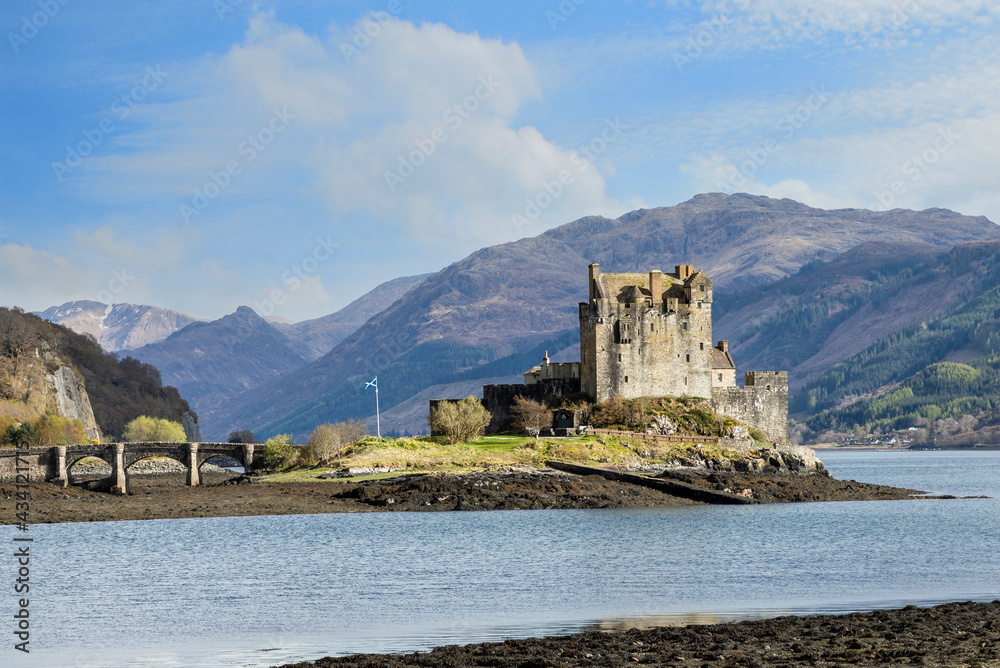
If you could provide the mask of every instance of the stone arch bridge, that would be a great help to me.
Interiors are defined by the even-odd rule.
[[[75,463],[87,457],[99,458],[108,463],[112,470],[110,480],[110,492],[121,494],[127,493],[127,470],[138,461],[151,457],[164,457],[176,460],[187,467],[187,484],[194,487],[200,484],[200,468],[208,460],[219,457],[229,457],[241,463],[245,470],[250,470],[254,463],[255,447],[263,444],[197,443],[186,443],[159,442],[150,443],[128,442],[124,443],[75,445],[46,447],[23,447],[11,449],[0,449],[0,481],[6,482],[25,481],[46,481],[66,486],[70,483],[69,471]]]

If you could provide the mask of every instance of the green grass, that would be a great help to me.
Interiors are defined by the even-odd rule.
[[[737,459],[747,456],[743,453],[721,450],[715,445],[699,444],[695,436],[690,443],[637,440],[624,437],[592,436],[535,439],[531,437],[510,435],[491,435],[472,442],[450,445],[444,444],[431,437],[391,439],[371,438],[344,449],[334,460],[321,467],[296,468],[263,476],[262,480],[272,482],[296,482],[315,481],[318,475],[344,467],[389,467],[402,469],[396,472],[350,478],[331,479],[332,482],[391,478],[412,473],[441,472],[453,473],[512,466],[542,467],[549,459],[591,465],[642,464],[664,464],[681,459]]]

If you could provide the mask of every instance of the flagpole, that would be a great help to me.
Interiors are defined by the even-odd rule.
[[[377,382],[375,386],[376,401],[377,429],[377,437],[381,440],[380,423],[379,402],[378,389]],[[375,380],[377,381],[377,376]]]
[[[372,387],[375,389],[376,399],[376,409],[377,431],[377,435],[379,439],[381,439],[380,420],[379,400],[378,393],[377,376],[375,376],[373,380],[365,384],[365,388]]]

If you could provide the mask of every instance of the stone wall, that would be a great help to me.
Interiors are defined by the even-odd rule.
[[[741,388],[713,388],[710,407],[717,413],[740,421],[763,432],[769,441],[782,445],[788,443],[788,389],[787,372],[746,372],[745,377],[745,386]]]
[[[484,385],[482,403],[491,414],[491,421],[487,428],[487,433],[497,433],[510,428],[511,416],[510,411],[516,398],[522,396],[530,398],[544,403],[549,397],[566,396],[580,393],[580,379],[554,379],[545,382],[528,385]]]
[[[17,468],[28,469],[20,473],[27,473],[30,482],[38,482],[47,480],[55,476],[55,459],[51,448],[43,447],[35,447],[26,449],[3,448],[0,452],[0,482],[16,482],[18,473]]]

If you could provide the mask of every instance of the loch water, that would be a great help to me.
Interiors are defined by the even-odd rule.
[[[11,631],[0,651],[0,666],[258,667],[356,652],[419,650],[441,645],[636,625],[743,619],[784,614],[831,613],[1000,597],[1000,452],[824,452],[818,453],[835,477],[962,496],[985,495],[990,499],[885,501],[643,509],[340,514],[41,525],[32,527],[31,655],[14,651]],[[0,527],[0,539],[11,545],[15,527]],[[11,558],[0,569],[12,584]],[[13,613],[16,597],[10,595],[4,606]]]

